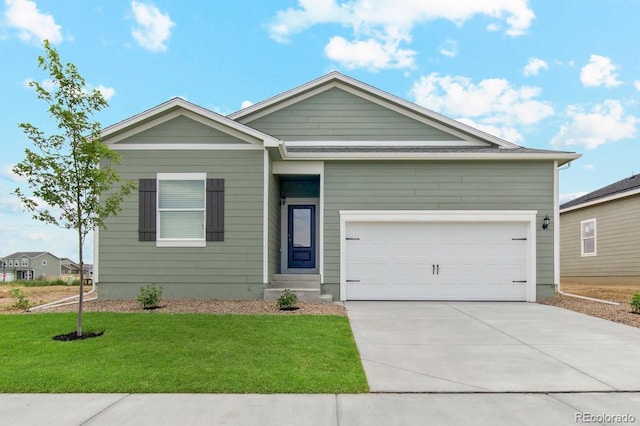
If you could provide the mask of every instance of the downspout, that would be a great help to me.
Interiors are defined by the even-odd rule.
[[[564,166],[558,167],[556,162],[556,170],[554,174],[554,216],[555,216],[554,220],[556,225],[557,231],[554,236],[554,246],[555,270],[556,292],[563,296],[612,305],[619,306],[619,303],[595,298],[568,293],[562,291],[561,284],[559,266],[559,233],[560,229],[559,206],[558,207],[559,199],[559,194],[558,190],[559,186],[559,181],[558,177],[559,171],[568,169],[571,165],[570,161]]]

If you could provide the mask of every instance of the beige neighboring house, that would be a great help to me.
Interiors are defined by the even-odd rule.
[[[561,281],[574,283],[635,284],[640,283],[640,174],[636,174],[561,205],[560,210],[560,263]]]

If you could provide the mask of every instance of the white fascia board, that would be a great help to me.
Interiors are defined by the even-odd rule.
[[[482,142],[465,140],[433,140],[411,141],[394,140],[388,141],[342,141],[333,140],[329,141],[285,141],[284,145],[288,147],[377,147],[475,147],[482,146],[486,148],[487,144]]]
[[[322,175],[324,171],[324,162],[320,161],[291,162],[282,161],[274,161],[272,165],[272,174],[311,175]]]
[[[560,165],[567,163],[580,157],[580,154],[566,153],[511,153],[507,152],[501,153],[481,153],[475,152],[463,153],[457,152],[453,153],[449,152],[341,152],[331,152],[327,153],[319,152],[304,153],[287,151],[284,158],[288,160],[378,160],[382,159],[389,160],[497,160],[558,160]]]
[[[161,150],[263,150],[262,146],[251,144],[197,144],[165,143],[163,144],[119,144],[111,145],[110,148],[115,151],[142,150],[152,150],[156,151]]]
[[[179,98],[174,98],[169,101],[148,110],[142,113],[108,127],[102,131],[101,136],[107,145],[112,145],[125,138],[150,128],[181,115],[186,116],[199,122],[230,134],[241,139],[245,140],[247,135],[263,142],[264,146],[278,146],[281,142],[272,136],[232,120],[224,116]],[[123,131],[123,135],[110,136]]]
[[[358,221],[362,222],[371,221],[380,221],[387,222],[400,221],[423,222],[528,222],[533,221],[535,224],[537,212],[536,210],[339,210],[340,217],[347,221]]]
[[[588,207],[603,203],[604,203],[631,196],[635,195],[640,194],[640,188],[638,189],[632,190],[591,201],[583,203],[573,206],[566,208],[560,210],[559,213],[564,213],[579,209]]]

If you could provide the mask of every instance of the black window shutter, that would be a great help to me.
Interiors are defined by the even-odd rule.
[[[206,184],[206,241],[224,241],[224,179],[207,179]]]
[[[156,241],[156,179],[139,179],[139,241]]]

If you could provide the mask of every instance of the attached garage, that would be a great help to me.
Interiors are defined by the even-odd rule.
[[[452,300],[485,301],[535,301],[535,211],[341,211],[341,300]]]

